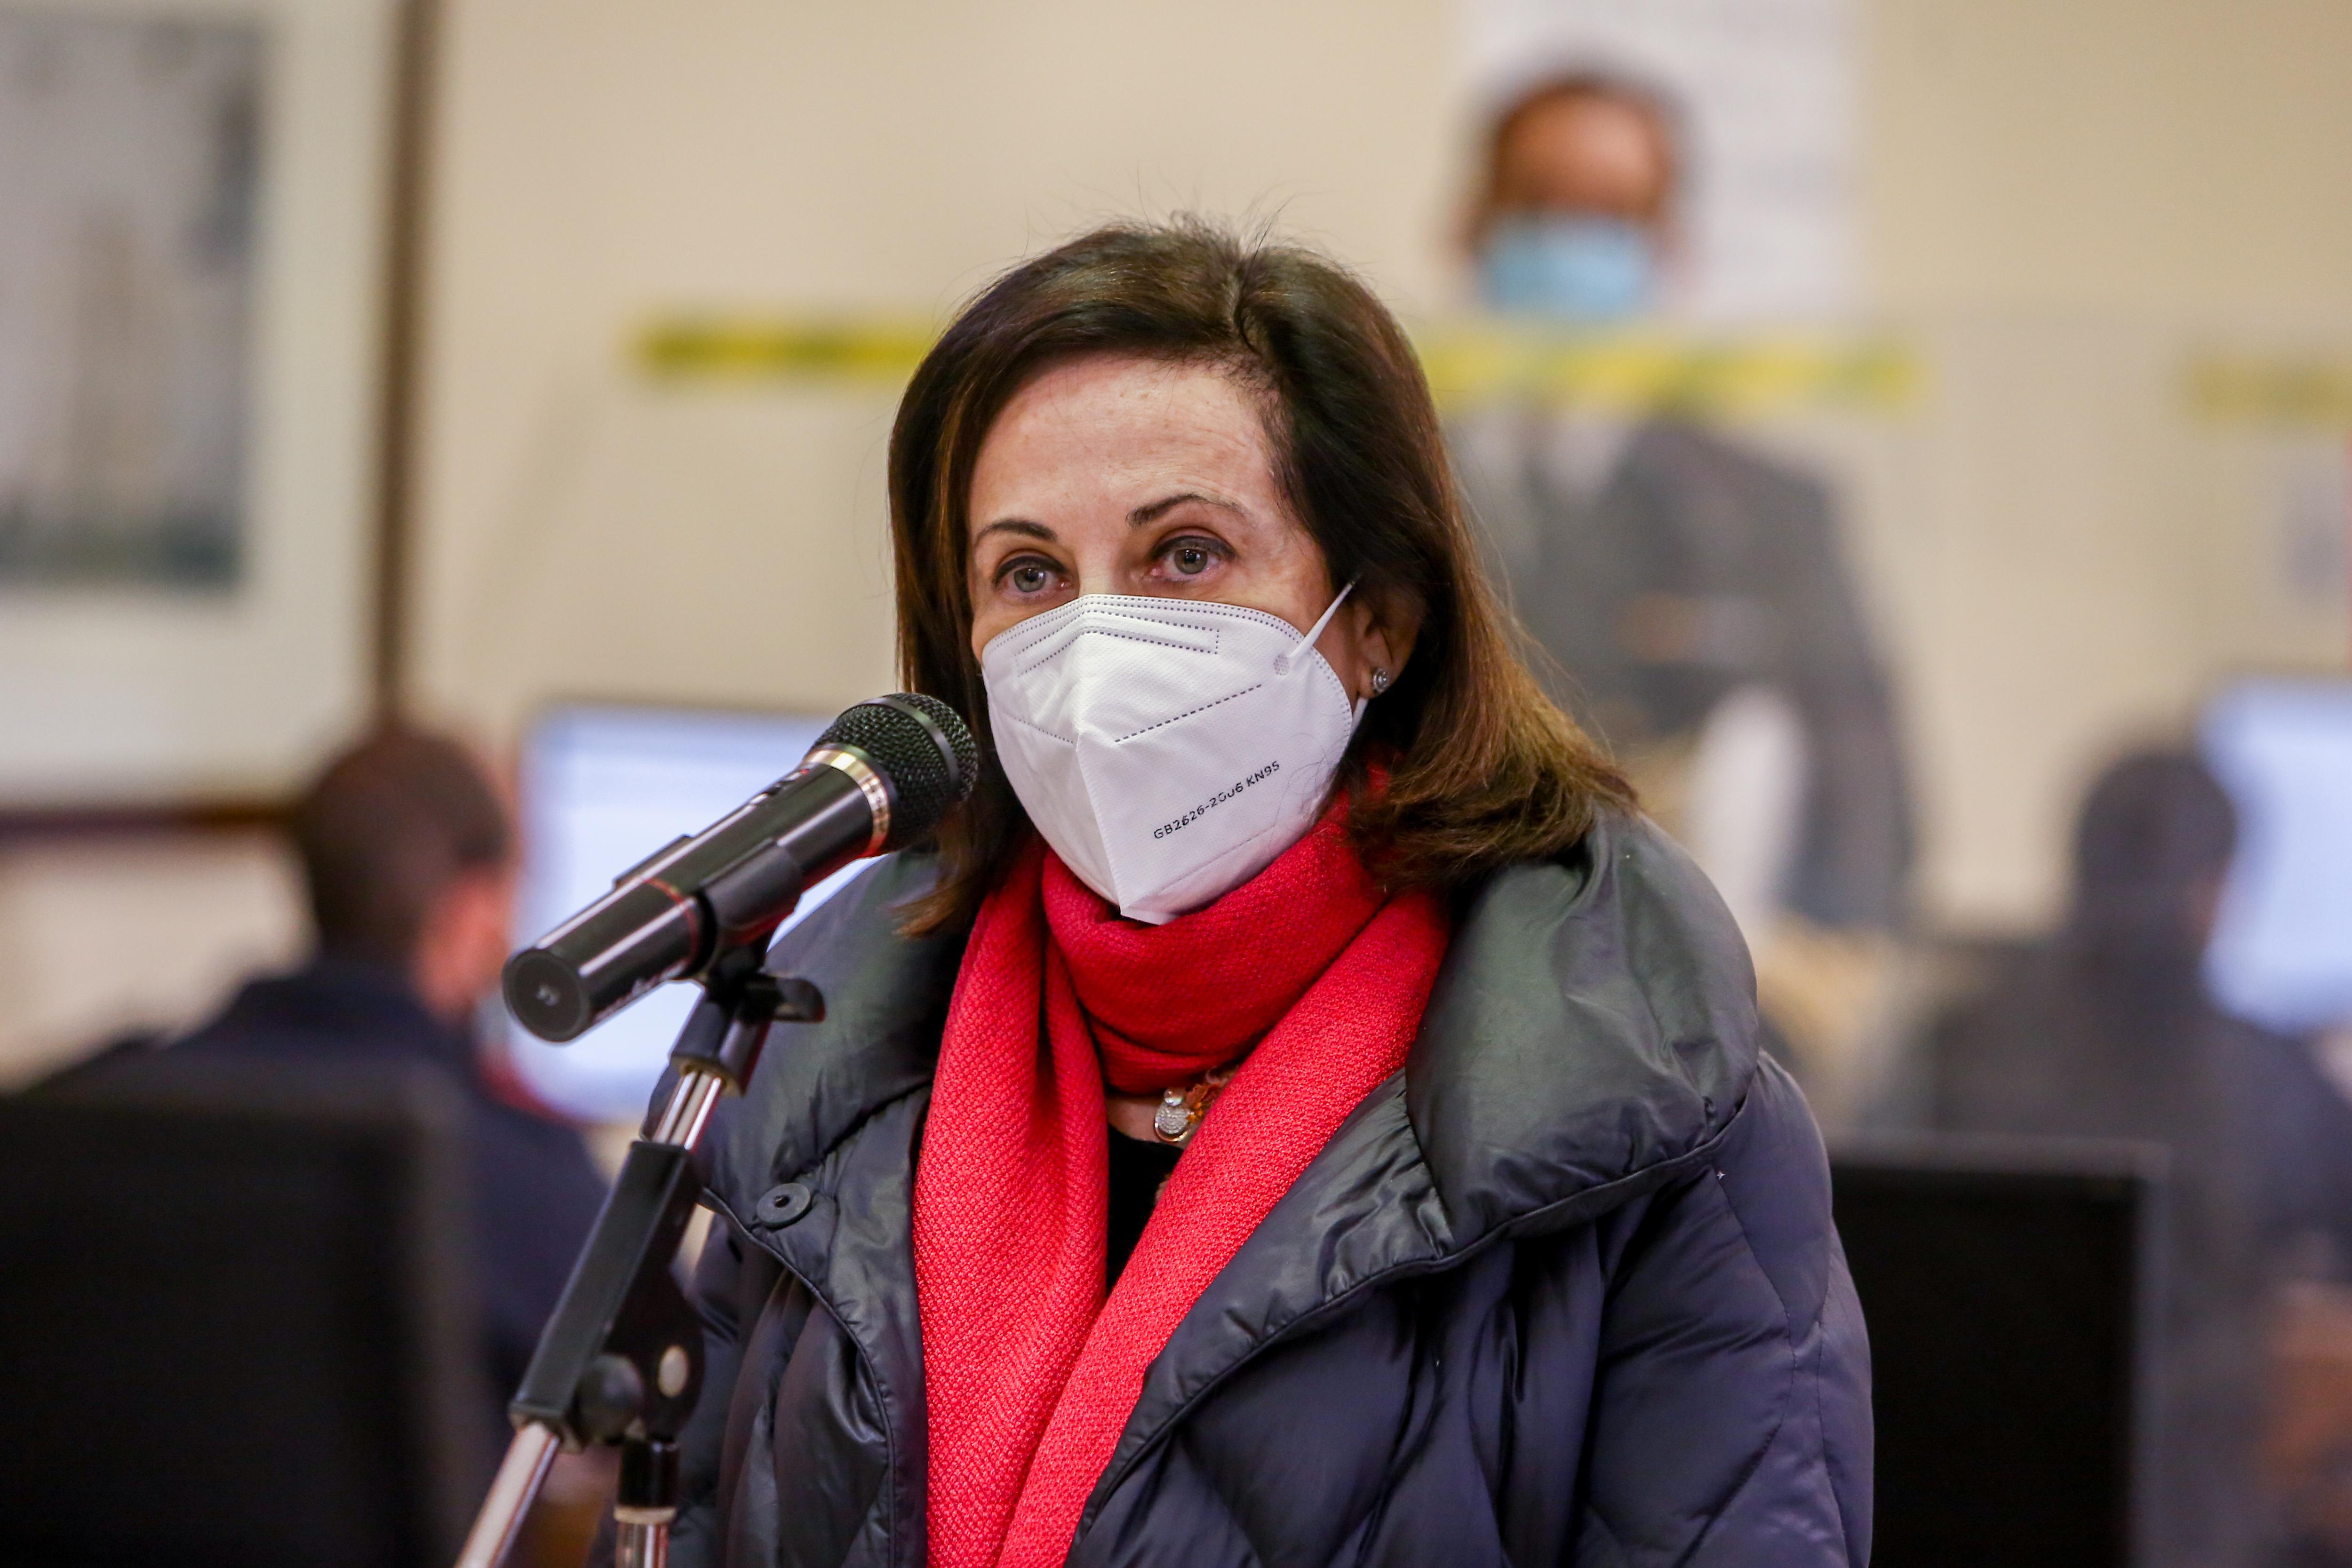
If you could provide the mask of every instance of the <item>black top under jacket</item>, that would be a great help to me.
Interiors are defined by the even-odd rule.
[[[1159,1200],[1160,1193],[1182,1152],[1181,1147],[1160,1142],[1139,1140],[1112,1130],[1108,1135],[1106,1284],[1113,1286],[1133,1255]]]
[[[1152,1365],[1112,1459],[1090,1497],[1068,1560],[1086,1568],[1580,1564],[1860,1568],[1869,1555],[1871,1447],[1866,1337],[1831,1217],[1827,1166],[1812,1120],[1789,1076],[1758,1053],[1752,975],[1737,928],[1687,857],[1643,821],[1612,818],[1559,861],[1506,869],[1461,896],[1452,945],[1406,1068],[1369,1095],[1197,1301]],[[701,1155],[719,1218],[697,1272],[711,1362],[685,1449],[677,1568],[920,1565],[925,1560],[928,1425],[910,1228],[914,1173],[963,934],[901,938],[891,911],[929,880],[921,856],[887,860],[779,943],[772,966],[817,981],[828,999],[823,1023],[779,1026],[746,1099],[727,1103]]]

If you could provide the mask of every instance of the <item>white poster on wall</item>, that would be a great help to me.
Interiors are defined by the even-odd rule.
[[[392,0],[0,0],[0,810],[281,795],[366,715],[367,593],[373,496]]]
[[[1854,11],[1853,0],[1466,0],[1473,89],[1491,111],[1548,78],[1582,68],[1628,76],[1674,99],[1684,117],[1685,179],[1679,216],[1685,243],[1676,309],[1702,321],[1817,320],[1843,314],[1855,305],[1856,141]]]
[[[237,578],[258,175],[264,34],[256,21],[0,10],[0,581],[226,589]]]

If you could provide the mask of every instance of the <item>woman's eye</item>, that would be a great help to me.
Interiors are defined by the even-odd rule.
[[[1025,561],[1013,564],[1006,572],[1005,580],[1016,592],[1025,595],[1040,593],[1051,586],[1053,574],[1050,569],[1042,563]]]
[[[1214,552],[1202,544],[1180,543],[1171,549],[1166,559],[1180,575],[1195,576],[1206,570],[1214,561]]]

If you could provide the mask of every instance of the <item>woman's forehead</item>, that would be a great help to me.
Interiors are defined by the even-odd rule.
[[[1097,356],[1052,366],[1013,396],[991,427],[975,464],[971,500],[975,528],[1024,508],[1149,505],[1155,497],[1142,494],[1172,485],[1201,489],[1249,508],[1279,503],[1272,453],[1255,398],[1232,376],[1215,367],[1127,357]]]

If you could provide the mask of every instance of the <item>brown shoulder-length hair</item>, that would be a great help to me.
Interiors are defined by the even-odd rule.
[[[1555,854],[1580,840],[1601,803],[1631,804],[1631,790],[1575,725],[1543,695],[1515,653],[1513,631],[1486,583],[1452,476],[1429,389],[1404,332],[1365,285],[1332,261],[1296,246],[1246,241],[1201,220],[1103,227],[1015,267],[967,304],[916,371],[893,427],[888,465],[902,676],[911,689],[942,698],[969,716],[982,743],[982,774],[970,801],[940,828],[941,875],[934,892],[908,911],[909,931],[935,930],[969,916],[1023,841],[1027,821],[993,753],[981,667],[971,648],[968,499],[978,453],[992,422],[1016,391],[1049,365],[1088,354],[1124,355],[1215,366],[1259,396],[1287,501],[1322,551],[1333,584],[1349,582],[1390,625],[1418,620],[1412,652],[1391,688],[1370,703],[1340,772],[1359,850],[1388,885],[1452,886],[1505,863]],[[1386,769],[1384,789],[1368,789],[1373,759]]]

